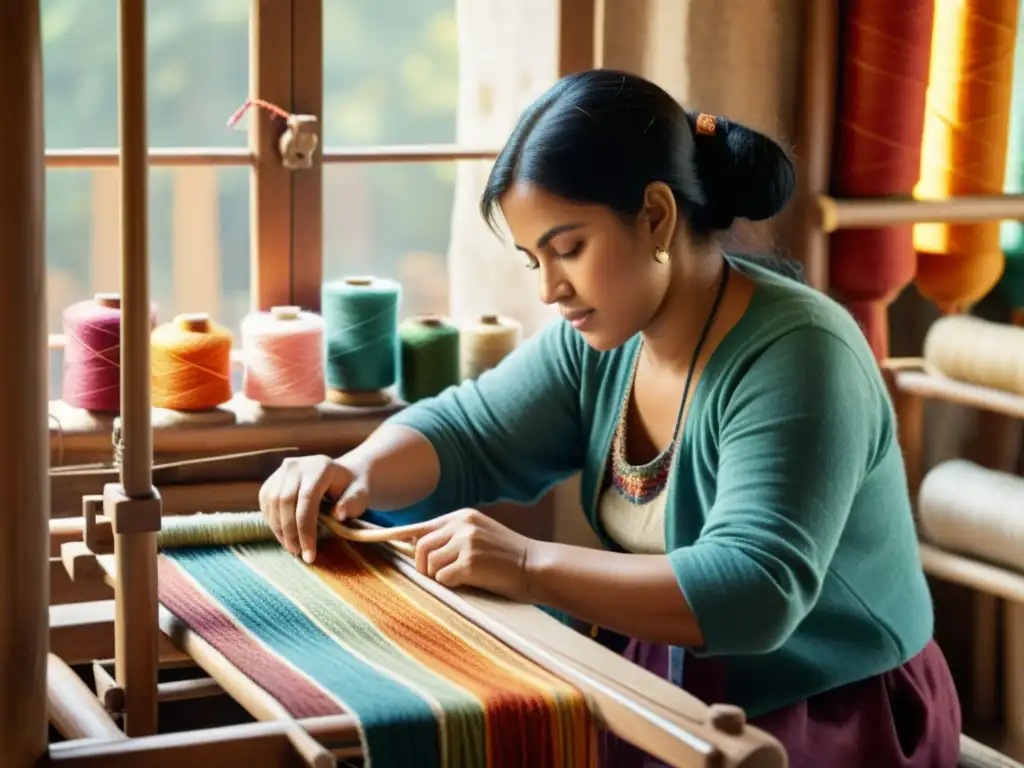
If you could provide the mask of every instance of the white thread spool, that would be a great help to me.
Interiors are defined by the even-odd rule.
[[[1005,472],[989,469],[962,459],[954,459],[939,464],[929,471],[922,482],[918,499],[918,516],[922,537],[944,549],[966,555],[1024,573],[1024,478]]]
[[[490,314],[484,314],[475,322],[462,325],[460,329],[460,373],[463,380],[476,378],[485,371],[495,367],[519,345],[521,337],[522,327],[519,322],[511,318]]]
[[[953,315],[940,318],[929,327],[923,346],[923,357],[925,362],[949,378],[1018,394],[1024,394],[1024,328],[1003,323],[992,322],[970,315]]]

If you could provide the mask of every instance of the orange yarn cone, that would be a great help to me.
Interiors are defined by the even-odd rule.
[[[178,315],[173,321],[155,328],[151,336],[152,406],[181,411],[199,411],[212,409],[231,399],[230,362],[232,335],[228,330],[216,324],[204,313]]]
[[[952,196],[1002,194],[1004,185],[1019,0],[936,0],[928,91],[922,147],[921,176],[914,193],[919,199],[942,199]],[[914,226],[914,243],[918,256],[917,286],[921,294],[947,313],[965,312],[992,290],[1004,271],[999,221],[964,224],[922,223]]]

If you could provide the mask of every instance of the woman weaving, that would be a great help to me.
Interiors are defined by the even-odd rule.
[[[525,112],[494,165],[481,205],[490,223],[501,213],[528,268],[537,270],[540,298],[562,314],[493,370],[398,413],[346,456],[290,459],[263,485],[260,508],[285,548],[312,561],[319,502],[330,497],[340,519],[393,511],[392,520],[416,521],[417,567],[444,585],[477,587],[547,608],[706,702],[724,701],[744,707],[751,722],[783,741],[793,766],[955,766],[961,717],[945,659],[932,639],[932,605],[917,550],[903,465],[886,388],[864,336],[844,308],[803,284],[786,264],[723,254],[718,241],[736,218],[764,220],[781,211],[794,189],[794,165],[774,142],[753,130],[704,114],[688,114],[665,91],[642,79],[613,71],[592,71],[564,78]],[[584,510],[605,551],[529,539],[468,508],[500,500],[529,502],[581,470]],[[607,742],[604,757],[610,767],[654,764],[622,742]]]

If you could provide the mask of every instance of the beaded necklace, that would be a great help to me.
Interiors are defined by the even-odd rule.
[[[679,440],[679,433],[695,368],[704,344],[712,326],[724,294],[730,272],[730,264],[726,261],[716,297],[694,351],[677,415],[672,439],[666,448],[650,462],[640,465],[632,465],[626,459],[626,435],[629,405],[641,352],[642,346],[637,350],[629,380],[621,403],[619,420],[613,437],[611,471],[611,480],[617,493],[634,505],[643,505],[657,497],[667,485],[669,473]]]

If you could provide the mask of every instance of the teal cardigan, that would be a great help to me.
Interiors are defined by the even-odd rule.
[[[904,468],[886,387],[865,338],[848,312],[824,294],[735,257],[732,263],[757,283],[748,309],[714,352],[696,388],[668,488],[665,534],[668,554],[679,585],[701,628],[706,645],[691,652],[728,658],[728,699],[755,716],[832,688],[893,669],[920,651],[933,635],[932,603],[919,559]],[[613,433],[639,337],[610,352],[595,352],[561,319],[527,340],[495,369],[400,412],[389,421],[417,429],[433,444],[440,459],[440,482],[430,498],[390,519],[401,522],[500,500],[531,503],[571,474],[582,471],[582,505],[589,522],[607,549],[621,551],[600,526],[597,507]]]

